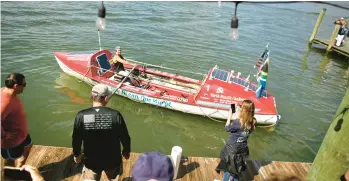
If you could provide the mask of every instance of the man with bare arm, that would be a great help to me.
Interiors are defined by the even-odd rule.
[[[32,143],[28,130],[26,115],[22,102],[18,95],[22,93],[26,86],[26,81],[24,75],[17,73],[12,73],[6,77],[5,82],[5,87],[1,88],[1,154],[5,160],[5,166],[13,166],[20,167],[24,165],[31,149]]]

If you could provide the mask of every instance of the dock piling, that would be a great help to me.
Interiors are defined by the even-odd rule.
[[[320,27],[320,25],[322,21],[326,11],[326,8],[322,8],[317,20],[317,21],[315,25],[311,36],[309,40],[309,44],[313,43],[313,42],[317,35],[318,31]]]
[[[349,164],[349,131],[348,133],[349,125],[349,90],[348,88],[340,105],[324,138],[317,154],[312,165],[308,175],[308,180],[312,181],[325,180],[337,180],[348,170]]]
[[[335,40],[338,34],[339,28],[340,30],[340,25],[338,24],[336,24],[331,36],[331,39],[330,40],[327,48],[326,51],[330,51],[333,46],[335,42]]]

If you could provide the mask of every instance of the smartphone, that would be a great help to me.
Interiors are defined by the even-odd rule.
[[[32,179],[30,173],[24,170],[22,171],[21,172],[20,168],[15,167],[5,166],[4,169],[4,178],[7,179],[5,178],[16,180],[20,180],[31,181]]]
[[[231,104],[232,113],[235,113],[236,112],[235,108],[235,104]]]

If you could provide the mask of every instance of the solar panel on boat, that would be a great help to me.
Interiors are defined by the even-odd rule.
[[[223,77],[223,81],[224,79],[226,81],[228,76],[228,72],[225,72]]]
[[[252,89],[250,90],[256,91],[257,90],[256,86],[255,86],[251,84],[249,85],[249,89]]]
[[[215,78],[221,80],[221,78],[223,74],[223,72],[218,70],[216,75]]]
[[[211,75],[213,76],[211,77],[215,77],[216,73],[217,73],[217,69],[214,69]]]
[[[257,89],[257,87],[242,79],[235,77],[230,76],[230,81],[236,84],[238,84],[244,87],[249,86],[248,88],[253,91],[255,92]],[[229,72],[223,70],[215,69],[214,69],[211,75],[212,75],[213,78],[224,81],[227,81],[229,73]],[[262,92],[262,96],[266,97],[267,96],[267,92],[265,90]]]
[[[257,89],[257,87],[251,84],[250,84],[246,81],[242,79],[235,77],[230,77],[230,81],[234,83],[238,84],[244,87],[249,86],[248,88],[251,90],[253,90],[255,92]],[[267,96],[267,92],[265,90],[262,92],[262,96],[266,97]]]
[[[216,69],[211,73],[213,74],[211,74],[213,78],[224,81],[227,81],[228,76],[229,72],[222,70]]]

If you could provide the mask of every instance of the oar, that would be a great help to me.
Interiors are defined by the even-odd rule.
[[[124,82],[126,80],[136,67],[138,65],[135,65],[131,70],[125,78],[124,76],[124,78],[119,84],[113,92],[112,95],[107,99],[109,100],[116,92],[122,85]]]
[[[165,69],[169,70],[173,70],[174,71],[187,73],[200,75],[204,75],[205,74],[193,72],[189,71],[181,70],[172,68],[166,67],[159,65],[150,64],[142,62],[140,62],[135,60],[129,59],[125,59],[128,61],[136,63],[143,65],[151,66],[152,67]]]

